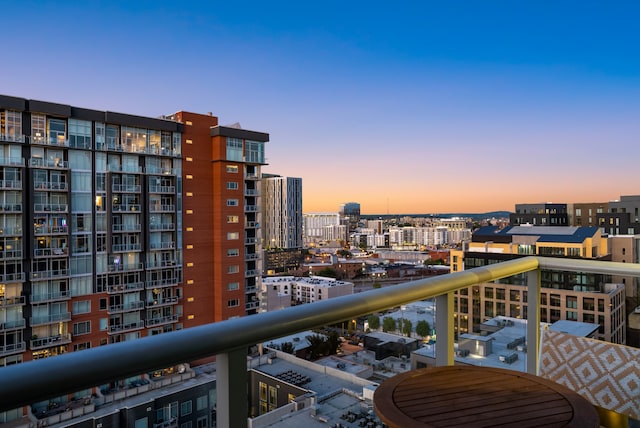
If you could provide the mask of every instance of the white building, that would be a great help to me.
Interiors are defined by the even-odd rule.
[[[347,227],[340,224],[340,217],[339,213],[317,212],[315,213],[307,213],[303,214],[303,233],[304,245],[307,246],[324,242],[339,241],[347,241]]]
[[[312,303],[316,301],[353,294],[354,285],[350,282],[337,280],[333,278],[316,276],[306,277],[281,276],[277,277],[263,277],[263,290],[267,293],[268,311],[275,310],[286,307],[286,296],[288,296],[289,305],[292,303],[298,304],[305,303]]]

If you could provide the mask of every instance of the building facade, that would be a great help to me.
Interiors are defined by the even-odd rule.
[[[184,307],[184,326],[189,327],[259,312],[260,277],[262,273],[261,226],[261,167],[265,162],[265,144],[269,139],[269,134],[232,127],[219,126],[216,118],[210,115],[196,114],[182,111],[170,116],[183,125],[184,191],[183,216],[185,262],[184,267],[186,293]]]
[[[182,124],[170,120],[149,118],[0,95],[0,252],[0,366],[41,358],[170,331],[181,328],[182,280],[181,182],[182,178],[181,140]]]
[[[582,258],[596,260],[611,260],[608,239],[595,227],[557,227],[513,226],[500,230],[492,225],[480,229],[474,233],[466,251],[451,251],[451,268],[453,272],[473,268],[528,255]],[[551,323],[561,320],[569,320],[600,324],[595,338],[624,345],[626,338],[625,285],[614,282],[610,276],[597,274],[550,271],[542,270],[540,298],[541,321]],[[526,319],[528,306],[527,301],[526,279],[523,275],[504,279],[495,283],[482,283],[459,292],[455,300],[457,316],[457,334],[476,332],[483,322],[496,316],[503,316]]]
[[[348,202],[341,205],[339,209],[341,224],[347,226],[349,232],[353,231],[359,226],[361,215],[360,204],[357,202]]]
[[[515,226],[529,224],[539,226],[569,226],[569,217],[566,203],[534,203],[532,204],[515,204],[515,213],[510,213],[510,224]]]

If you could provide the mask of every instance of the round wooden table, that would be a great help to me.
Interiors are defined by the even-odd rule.
[[[391,428],[430,427],[512,427],[516,428],[539,427],[574,427],[579,428],[600,427],[596,409],[584,398],[560,384],[529,374],[505,369],[470,366],[444,366],[415,370],[397,375],[383,382],[374,393],[374,409],[379,418]]]

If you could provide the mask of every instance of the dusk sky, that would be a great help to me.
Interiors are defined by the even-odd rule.
[[[239,122],[243,128],[269,133],[264,172],[303,178],[303,212],[336,211],[342,202],[357,201],[365,214],[478,212],[513,209],[516,203],[610,201],[622,195],[640,194],[638,175],[640,160],[640,35],[638,31],[639,1],[324,1],[320,2],[238,1],[21,1],[3,2],[0,94],[153,117],[181,110],[217,115],[222,125]]]

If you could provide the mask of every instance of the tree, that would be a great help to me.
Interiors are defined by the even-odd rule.
[[[330,268],[326,268],[321,270],[316,274],[319,276],[333,278],[337,278],[337,273],[334,269]]]
[[[283,352],[290,354],[294,354],[294,350],[295,350],[294,346],[292,342],[283,342],[280,347],[280,350]]]
[[[380,327],[380,317],[376,315],[370,315],[367,320],[369,325],[370,330],[378,330]]]
[[[314,360],[325,354],[327,346],[326,345],[326,341],[325,337],[319,334],[314,334],[305,337],[309,343],[309,349],[310,359]]]
[[[352,253],[348,250],[344,249],[340,249],[335,253],[339,256],[347,259],[351,259],[353,257]]]
[[[381,284],[379,282],[375,282],[372,287],[374,288],[372,289],[377,289],[381,288]]]
[[[394,318],[388,316],[383,318],[383,331],[386,332],[395,331],[397,328],[396,322]]]
[[[431,327],[428,321],[424,320],[421,320],[417,322],[415,331],[419,336],[424,337],[429,335],[431,331]]]
[[[401,319],[402,331],[403,334],[407,336],[410,336],[412,329],[412,323],[410,320],[406,319]]]

